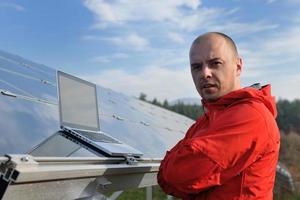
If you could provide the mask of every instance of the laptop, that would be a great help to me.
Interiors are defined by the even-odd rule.
[[[61,71],[57,71],[58,94],[59,100],[59,116],[60,120],[61,134],[74,142],[82,145],[89,150],[95,153],[99,153],[106,156],[130,156],[139,157],[143,155],[143,153],[136,149],[105,133],[100,130],[100,124],[98,106],[96,85]]]

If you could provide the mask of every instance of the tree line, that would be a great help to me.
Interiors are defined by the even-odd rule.
[[[293,132],[300,134],[300,100],[298,99],[292,101],[279,99],[276,104],[277,108],[277,116],[276,120],[280,130],[284,133],[287,134]],[[143,93],[141,93],[139,97],[139,99],[153,104],[164,108],[175,112],[186,116],[192,119],[196,120],[203,112],[203,107],[200,105],[193,105],[185,104],[182,102],[177,102],[176,104],[170,105],[167,99],[166,99],[162,102],[161,102],[155,98],[152,100],[147,100],[147,95]]]
[[[295,132],[300,134],[300,100],[298,99],[292,101],[286,100],[279,100],[276,105],[277,107],[277,112],[278,112],[276,120],[281,131],[283,131],[285,133]]]

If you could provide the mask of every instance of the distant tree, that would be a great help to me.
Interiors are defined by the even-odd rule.
[[[284,133],[288,133],[293,132],[300,133],[300,100],[296,100],[289,102],[291,101],[285,100],[279,100],[277,103],[277,112],[278,112],[276,120],[278,124],[280,130],[284,132]]]
[[[157,105],[158,102],[156,98],[154,98],[151,103],[155,105]]]
[[[169,108],[169,104],[166,98],[163,103],[163,107],[165,108]]]
[[[151,103],[158,106],[162,107],[162,104],[155,98],[151,101],[153,102],[149,102]]]
[[[146,100],[147,95],[143,93],[140,93],[139,99],[143,101],[147,101]]]
[[[184,103],[180,102],[178,102],[178,103],[172,106],[170,106],[170,110],[171,110],[178,113],[186,116],[190,118],[195,120],[199,118],[202,115],[203,111],[202,107],[199,105],[193,104],[195,105],[188,105],[190,104],[185,105]]]
[[[139,99],[150,103],[154,105],[159,106],[164,108],[175,112],[186,116],[190,118],[195,120],[199,118],[199,117],[203,112],[203,110],[201,106],[194,104],[196,105],[188,105],[190,104],[185,105],[184,103],[180,101],[173,105],[169,105],[169,103],[167,99],[165,99],[163,103],[162,103],[155,98],[151,101],[149,101],[146,99],[147,95],[143,93],[141,93],[139,97]]]
[[[292,112],[290,116],[289,116],[292,126],[294,132],[300,133],[300,100],[297,99],[291,102],[291,108]]]

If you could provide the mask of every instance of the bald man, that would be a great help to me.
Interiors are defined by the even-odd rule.
[[[222,199],[226,200],[241,199],[245,200],[256,199],[272,200],[273,190],[280,143],[279,131],[275,119],[277,113],[275,100],[270,93],[270,84],[260,88],[256,83],[255,87],[241,88],[240,78],[243,67],[243,62],[239,55],[235,44],[231,38],[223,33],[210,32],[200,36],[194,40],[190,50],[190,62],[191,72],[196,89],[201,97],[205,112],[189,129],[184,138],[175,145],[166,155],[162,161],[158,175],[158,183],[166,193],[182,199],[213,200]]]

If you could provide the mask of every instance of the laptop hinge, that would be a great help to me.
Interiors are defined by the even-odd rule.
[[[131,165],[137,165],[138,163],[137,159],[133,156],[127,156],[129,155],[125,156],[126,160],[126,164]]]

